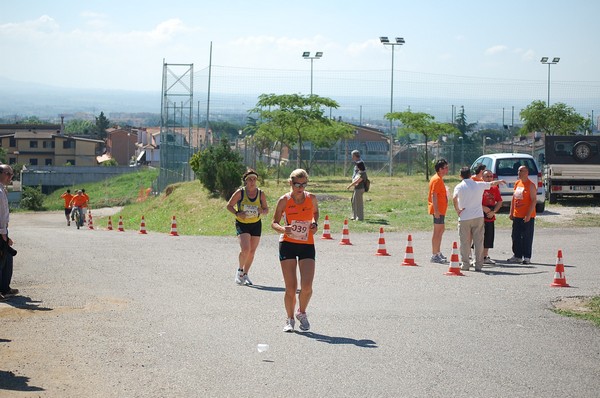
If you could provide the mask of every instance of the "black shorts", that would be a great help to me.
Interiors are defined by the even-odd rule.
[[[494,222],[484,222],[484,248],[493,248],[494,246],[495,230]]]
[[[260,237],[262,229],[262,224],[261,220],[254,223],[242,223],[236,220],[235,224],[236,228],[236,232],[238,236],[242,234],[247,233],[252,236],[256,236]]]
[[[64,211],[65,211],[65,215],[68,216],[71,214],[72,209],[70,208],[65,208]]]
[[[445,223],[445,215],[440,215],[439,219],[438,217],[437,219],[433,214],[433,224],[437,224],[444,225]]]
[[[315,259],[316,255],[315,248],[314,244],[305,244],[283,241],[279,243],[279,257],[280,261],[292,259],[296,259],[300,260],[305,259]]]

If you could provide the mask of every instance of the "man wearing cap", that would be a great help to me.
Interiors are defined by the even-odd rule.
[[[367,179],[366,167],[360,156],[360,152],[356,150],[351,151],[352,159],[355,163],[352,181],[347,187],[347,190],[354,186],[354,189],[351,201],[352,205],[352,220],[363,221],[364,217],[363,196],[365,191],[365,187],[364,183]]]

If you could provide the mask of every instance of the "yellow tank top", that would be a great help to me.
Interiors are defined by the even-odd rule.
[[[245,187],[241,189],[242,198],[237,204],[237,211],[246,211],[246,218],[242,219],[236,216],[237,221],[248,224],[258,222],[261,218],[260,210],[262,209],[261,200],[261,190],[257,188],[257,192],[256,197],[252,198],[249,197],[246,191]]]
[[[284,225],[292,225],[292,237],[285,234],[280,235],[280,241],[284,241],[303,244],[314,244],[314,235],[310,234],[309,228],[313,220],[314,211],[312,199],[309,192],[304,191],[305,199],[303,203],[297,204],[289,193],[285,195],[287,201],[283,215]]]

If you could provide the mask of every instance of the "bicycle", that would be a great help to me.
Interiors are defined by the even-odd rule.
[[[78,230],[84,224],[83,209],[80,208],[75,206],[76,207],[73,207],[72,211],[74,214],[74,220]]]

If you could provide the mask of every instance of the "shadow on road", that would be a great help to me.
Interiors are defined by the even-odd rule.
[[[378,348],[377,344],[373,340],[365,339],[358,340],[350,338],[342,337],[329,336],[315,333],[311,332],[298,332],[297,334],[323,342],[330,344],[342,344],[355,345],[359,347],[366,348]]]
[[[6,299],[3,303],[7,304],[13,307],[20,309],[42,311],[52,311],[52,308],[45,307],[39,306],[43,301],[33,301],[30,297],[24,296],[14,296]]]
[[[44,391],[44,389],[40,387],[32,386],[28,385],[29,381],[29,378],[24,376],[16,376],[13,372],[0,370],[0,390],[26,391]]]
[[[255,285],[250,286],[251,288],[259,290],[274,292],[285,292],[285,288],[281,287],[264,286],[253,284]]]

